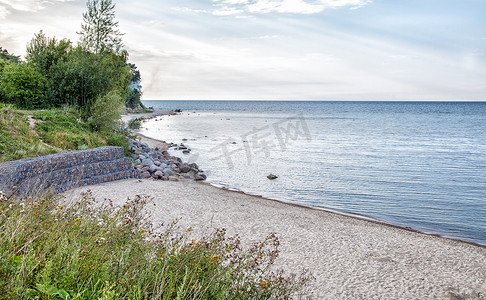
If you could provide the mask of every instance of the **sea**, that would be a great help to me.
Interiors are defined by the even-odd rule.
[[[486,102],[370,102],[264,101],[157,101],[142,101],[146,106],[158,109],[181,109],[180,115],[158,117],[144,123],[141,132],[146,136],[178,144],[182,143],[193,150],[187,155],[178,150],[170,150],[173,154],[183,158],[187,162],[195,162],[208,176],[207,181],[214,185],[268,198],[375,220],[428,233],[486,245]],[[278,177],[272,180],[267,178],[270,173]]]

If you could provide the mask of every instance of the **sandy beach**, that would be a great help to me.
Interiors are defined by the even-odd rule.
[[[486,248],[454,240],[419,233],[387,225],[328,212],[297,206],[217,188],[207,184],[190,181],[175,182],[131,179],[76,189],[67,193],[68,199],[75,197],[82,191],[90,189],[98,200],[108,198],[120,205],[128,198],[138,194],[150,196],[156,205],[151,206],[154,224],[167,223],[179,218],[180,229],[193,227],[195,236],[211,232],[216,228],[226,228],[229,235],[238,234],[247,245],[260,239],[272,232],[276,232],[281,242],[281,251],[276,267],[282,267],[288,272],[298,272],[303,268],[308,268],[316,278],[312,285],[311,299],[486,299]]]

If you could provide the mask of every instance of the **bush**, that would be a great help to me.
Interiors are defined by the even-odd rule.
[[[126,136],[121,134],[110,134],[106,136],[106,140],[109,146],[119,146],[124,148],[124,155],[128,157],[131,153],[129,152],[129,148],[130,146]]]
[[[120,118],[121,113],[123,109],[123,102],[121,96],[115,91],[110,91],[109,93],[103,96],[98,97],[91,110],[91,116],[89,122],[95,130],[108,132],[114,130],[115,121]]]
[[[274,233],[248,249],[243,249],[237,237],[226,237],[224,229],[197,240],[190,240],[191,228],[177,234],[175,224],[155,229],[150,222],[144,208],[149,198],[137,196],[118,209],[111,202],[99,203],[88,192],[70,207],[65,207],[53,196],[17,203],[0,194],[0,298],[47,299],[203,299],[286,299],[303,287],[310,277],[304,273],[298,277],[285,277],[282,272],[272,273],[269,269],[277,256],[279,243]]]

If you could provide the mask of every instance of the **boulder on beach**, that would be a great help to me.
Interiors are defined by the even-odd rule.
[[[274,180],[278,178],[279,177],[273,174],[269,174],[268,176],[267,174],[267,178],[271,180]]]

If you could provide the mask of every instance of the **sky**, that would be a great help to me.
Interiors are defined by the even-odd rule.
[[[486,0],[222,0],[113,0],[116,5],[116,17],[131,62],[137,65],[142,74],[143,100],[406,100],[486,101]],[[0,46],[14,54],[24,56],[27,43],[42,29],[48,37],[65,38],[77,43],[86,0],[0,0]]]

